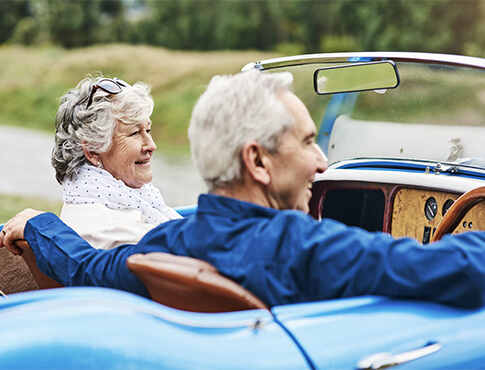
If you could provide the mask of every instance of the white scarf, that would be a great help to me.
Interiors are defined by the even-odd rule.
[[[63,202],[70,204],[89,204],[100,203],[111,209],[137,209],[141,211],[145,223],[153,224],[157,225],[163,222],[181,217],[176,211],[166,205],[159,190],[150,183],[145,185],[140,188],[131,188],[127,186],[120,180],[115,179],[108,171],[87,164],[83,164],[74,180],[65,179],[63,183]]]

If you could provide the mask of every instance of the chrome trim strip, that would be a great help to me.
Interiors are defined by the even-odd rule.
[[[394,355],[389,353],[379,353],[369,356],[358,362],[357,369],[365,370],[366,369],[382,369],[395,366],[427,356],[441,349],[442,345],[438,342],[432,341],[419,348],[406,352]]]
[[[484,185],[484,181],[479,179],[464,178],[457,176],[452,176],[440,174],[428,173],[401,172],[397,171],[381,170],[337,169],[329,169],[322,174],[315,175],[315,182],[326,181],[345,181],[388,184],[418,187],[443,191],[462,193]]]
[[[350,58],[373,58],[373,60],[384,60],[391,59],[396,62],[431,62],[440,64],[472,67],[474,68],[485,69],[485,58],[472,57],[468,56],[448,54],[425,53],[417,52],[349,52],[345,53],[324,53],[308,54],[276,58],[259,61],[246,64],[242,69],[243,72],[252,69],[266,70],[279,67],[297,65],[320,63],[327,63],[348,62]]]

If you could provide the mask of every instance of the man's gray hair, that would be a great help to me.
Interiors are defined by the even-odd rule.
[[[290,88],[294,77],[289,73],[265,73],[255,70],[234,75],[214,76],[210,82],[206,90],[199,99],[193,110],[188,134],[190,142],[193,160],[209,191],[226,186],[241,179],[242,173],[242,165],[241,150],[246,143],[254,140],[271,153],[277,152],[280,137],[294,122],[293,116],[289,113],[282,101],[278,98],[278,94]]]
[[[87,77],[79,82],[76,87],[65,94],[61,99],[60,104],[56,117],[56,126],[55,145],[52,153],[51,162],[56,172],[56,179],[61,184],[66,177],[71,179],[75,177],[79,168],[87,162],[83,150],[83,144],[88,151],[99,153],[107,152],[111,148],[113,134],[117,121],[126,124],[135,124],[149,120],[152,113],[154,104],[150,92],[150,88],[143,83],[139,82],[131,86],[124,87],[119,94],[110,94],[98,88],[95,93],[92,104],[86,109],[88,98],[92,88],[102,77]]]

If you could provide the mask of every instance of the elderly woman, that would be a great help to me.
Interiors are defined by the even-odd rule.
[[[56,117],[56,128],[55,145],[52,155],[52,162],[58,182],[62,184],[64,204],[60,215],[61,219],[96,248],[107,249],[128,243],[135,243],[153,227],[168,220],[181,217],[178,213],[166,205],[158,189],[151,184],[152,176],[151,159],[156,147],[151,136],[151,116],[154,104],[148,87],[142,83],[131,85],[116,78],[98,78],[84,78],[78,85],[63,96]]]

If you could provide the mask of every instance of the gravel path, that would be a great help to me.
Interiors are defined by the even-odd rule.
[[[50,164],[50,155],[53,143],[53,137],[45,133],[9,126],[0,126],[0,161],[3,175],[0,181],[0,193],[21,195],[38,196],[56,200],[61,200],[61,188],[55,179],[54,171]],[[196,170],[189,159],[181,159],[174,163],[170,163],[160,155],[155,154],[153,161],[153,183],[160,188],[167,203],[172,206],[182,206],[196,203],[198,194],[205,191],[205,187]]]

